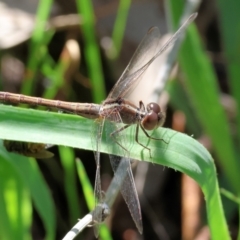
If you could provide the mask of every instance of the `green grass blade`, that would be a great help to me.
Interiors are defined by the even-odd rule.
[[[164,139],[167,144],[162,141],[149,141],[142,132],[139,135],[139,141],[149,147],[151,151],[152,158],[150,158],[149,152],[134,141],[134,135],[130,128],[125,130],[126,138],[126,146],[131,144],[130,157],[133,159],[148,161],[170,167],[186,174],[193,178],[199,184],[203,191],[205,196],[210,230],[212,235],[212,239],[230,239],[222,207],[219,191],[216,173],[215,166],[211,156],[203,146],[192,138],[186,135],[169,129],[162,128],[155,131],[153,136]],[[37,138],[39,142],[68,146],[85,149],[93,150],[91,142],[90,135],[92,124],[92,120],[82,118],[78,116],[74,115],[63,114],[25,109],[8,106],[0,105],[0,138],[13,140],[28,141],[36,141]],[[117,148],[110,148],[109,145],[111,141],[107,135],[103,133],[102,145],[101,152],[122,156],[123,153]]]
[[[47,234],[46,239],[50,239],[48,240],[54,239],[56,231],[56,217],[54,205],[50,192],[48,191],[48,187],[43,178],[38,167],[36,162],[32,159],[33,160],[29,163],[30,162],[25,160],[27,159],[22,159],[20,164],[21,168],[18,169],[22,172],[21,173],[23,178],[25,177],[25,181],[28,182],[28,186],[31,191],[31,193],[33,200],[35,206],[39,214],[43,221],[44,226]]]
[[[47,190],[48,188],[45,182],[40,174],[40,170],[38,168],[37,164],[34,159],[29,159],[23,156],[10,153],[2,150],[0,153],[3,158],[10,162],[15,170],[17,176],[18,175],[24,183],[27,188],[30,192],[34,204],[39,214],[43,221],[44,226],[46,231],[46,239],[54,239],[55,235],[55,229],[56,225],[54,205],[50,194]]]
[[[236,191],[240,191],[238,183],[240,180],[239,172],[240,166],[236,159],[234,148],[227,119],[219,100],[219,91],[217,86],[217,82],[210,63],[207,57],[203,52],[196,29],[192,28],[188,38],[183,45],[180,57],[180,61],[182,68],[187,76],[186,83],[191,99],[197,110],[198,115],[201,122],[211,139],[223,169],[231,184]],[[188,48],[192,49],[190,52]]]
[[[91,211],[93,210],[95,206],[95,202],[93,190],[91,183],[88,177],[83,164],[82,163],[78,158],[76,162],[78,176],[79,180],[81,183],[83,190],[83,191],[86,201],[89,211]]]
[[[21,171],[22,176],[29,185],[34,204],[39,214],[43,220],[44,225],[46,230],[48,234],[46,238],[47,239],[53,239],[55,235],[56,220],[55,217],[55,211],[50,192],[47,190],[48,188],[45,182],[40,174],[40,170],[38,168],[37,164],[34,159],[30,163],[23,158],[21,161],[19,170]]]
[[[186,88],[191,98],[191,102],[196,110],[196,113],[204,129],[209,136],[211,140],[223,170],[235,191],[239,192],[240,188],[238,182],[240,182],[240,177],[239,173],[240,165],[236,160],[236,155],[230,132],[229,125],[226,116],[220,103],[219,97],[220,93],[218,88],[216,76],[215,75],[210,62],[203,50],[203,47],[196,29],[192,24],[188,29],[185,40],[180,51],[179,57],[181,68],[186,76],[185,83]],[[179,16],[179,11],[173,3],[174,20]]]
[[[98,103],[104,100],[106,95],[104,82],[104,78],[101,64],[101,60],[99,48],[99,45],[96,39],[95,32],[95,19],[93,7],[91,1],[88,1],[76,0],[78,11],[81,16],[83,20],[82,28],[83,36],[85,44],[84,49],[85,54],[89,73],[89,78],[91,79],[93,100]]]
[[[240,205],[240,198],[235,195],[231,192],[225,189],[221,188],[220,190],[221,194],[222,194],[227,198],[236,203],[239,205]]]
[[[230,1],[218,0],[218,8],[220,12],[219,17],[221,34],[223,39],[224,55],[226,57],[227,67],[231,90],[234,97],[236,101],[238,107],[240,104],[240,80],[239,82],[240,76],[240,50],[239,46],[240,38],[240,24],[239,17],[240,1]],[[240,140],[240,115],[238,110],[237,112],[237,122],[236,126],[238,134],[238,145]]]
[[[68,206],[70,216],[70,220],[71,224],[75,223],[77,219],[81,216],[81,210],[79,204],[78,196],[77,191],[78,193],[77,184],[77,177],[75,173],[75,158],[73,150],[67,147],[59,146],[59,150],[60,158],[64,171],[64,185]]]
[[[117,14],[113,30],[112,39],[113,45],[111,49],[109,54],[112,59],[114,59],[118,57],[121,50],[123,37],[124,35],[127,19],[128,14],[131,4],[131,0],[121,0],[119,3],[118,11]]]
[[[32,92],[33,84],[33,80],[35,76],[36,72],[38,68],[39,61],[41,61],[44,55],[45,51],[41,48],[43,44],[46,44],[44,40],[49,38],[45,36],[47,33],[45,31],[46,23],[48,19],[53,1],[51,0],[43,0],[39,1],[38,9],[36,17],[36,22],[30,42],[29,55],[27,66],[27,73],[22,86],[21,92],[28,95]],[[52,35],[51,33],[48,34]]]
[[[30,195],[28,189],[22,180],[21,176],[18,173],[11,162],[6,158],[7,154],[4,154],[1,146],[0,149],[0,158],[1,164],[0,173],[1,177],[0,184],[1,189],[0,204],[0,212],[1,210],[0,219],[0,239],[31,239],[30,229],[32,220],[32,208]],[[2,146],[2,140],[1,143]]]
[[[190,132],[194,137],[198,138],[200,135],[201,131],[201,127],[198,120],[193,112],[192,105],[190,105],[190,99],[180,82],[175,79],[168,82],[166,88],[171,97],[170,100],[170,104],[173,108],[181,111],[185,114],[186,118],[187,125],[186,127],[188,132]],[[181,101],[178,100],[181,99]]]
[[[77,168],[78,176],[82,186],[85,199],[88,206],[89,211],[91,211],[93,210],[95,206],[95,202],[93,189],[89,179],[87,175],[84,167],[81,161],[79,160],[77,160],[76,164]],[[112,238],[109,230],[105,223],[104,223],[100,225],[99,231],[99,235],[101,239],[107,239],[111,240]]]

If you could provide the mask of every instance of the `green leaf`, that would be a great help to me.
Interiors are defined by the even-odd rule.
[[[81,18],[83,23],[81,27],[81,31],[83,32],[84,46],[83,51],[84,49],[84,54],[86,58],[87,66],[92,85],[92,94],[94,102],[101,102],[106,97],[105,88],[103,73],[99,45],[95,33],[95,15],[92,3],[91,1],[86,1],[76,0],[76,4],[79,15]]]
[[[55,236],[56,218],[54,206],[50,192],[47,190],[48,188],[43,178],[40,174],[40,171],[35,160],[19,155],[5,151],[4,150],[3,146],[0,146],[0,160],[1,168],[4,173],[11,171],[13,176],[11,178],[13,182],[14,179],[18,184],[22,181],[22,187],[15,188],[19,191],[23,188],[29,191],[34,204],[39,214],[43,221],[44,226],[46,231],[46,239],[54,239]],[[24,197],[22,193],[18,198],[19,198],[18,202],[22,202],[23,207],[27,209],[31,207],[31,201],[29,200],[28,204],[23,202]],[[18,219],[19,222],[22,218],[26,221],[28,215],[25,209],[23,217]],[[1,207],[7,204],[2,203],[1,202],[0,207]],[[17,205],[13,203],[10,207],[14,207]],[[32,220],[28,220],[28,224],[29,226]],[[22,236],[22,234],[18,234],[18,237]],[[27,233],[29,233],[29,229],[27,229]],[[11,169],[9,166],[6,165],[11,165]],[[0,175],[3,176],[3,174]]]
[[[75,223],[77,218],[78,219],[80,215],[81,217],[81,209],[79,205],[79,201],[77,191],[78,193],[77,184],[77,178],[75,168],[75,158],[73,149],[65,147],[60,146],[59,149],[60,160],[64,171],[64,179],[63,177],[64,183],[64,187],[68,205],[70,220],[71,224]]]
[[[156,130],[153,134],[154,137],[163,138],[164,141],[156,141],[148,139],[141,131],[139,134],[139,141],[151,149],[151,157],[148,151],[134,141],[134,126],[124,131],[126,135],[124,146],[131,146],[130,153],[130,158],[140,160],[148,161],[166,166],[180,171],[192,177],[200,186],[205,196],[206,201],[209,224],[213,239],[229,239],[228,231],[223,212],[217,179],[215,166],[211,156],[205,148],[198,142],[191,137],[186,135],[169,129],[161,128]],[[87,119],[74,115],[72,115],[18,108],[9,106],[0,105],[0,138],[14,140],[47,143],[68,146],[90,150],[94,150],[91,141],[91,129],[93,124],[93,120]],[[114,141],[103,133],[101,152],[123,156],[125,154],[118,148],[112,148],[108,145]]]
[[[240,103],[240,91],[239,93],[240,84],[239,80],[240,76],[240,70],[239,66],[240,62],[240,50],[239,46],[240,34],[240,26],[239,15],[240,1],[231,1],[217,0],[219,12],[218,16],[219,18],[219,28],[221,32],[222,40],[222,45],[224,52],[224,56],[227,64],[226,65],[229,83],[231,90],[233,96],[236,102],[238,107]],[[237,142],[239,147],[240,131],[240,115],[238,110],[236,118],[237,122],[236,126],[238,135],[238,140]]]
[[[15,167],[7,157],[7,153],[4,154],[0,147],[0,177],[0,187],[1,191],[0,198],[0,239],[31,239],[30,229],[31,225],[32,217],[32,208],[30,195],[28,189],[24,183],[23,179],[19,175]]]
[[[35,28],[33,30],[32,36],[30,40],[30,45],[28,61],[27,66],[27,70],[23,84],[21,90],[21,92],[25,94],[29,94],[32,92],[33,88],[34,81],[33,81],[36,75],[40,61],[44,58],[45,53],[46,49],[45,46],[50,40],[52,36],[52,32],[46,32],[45,30],[48,17],[49,16],[53,1],[51,0],[41,0],[37,9],[35,24]]]

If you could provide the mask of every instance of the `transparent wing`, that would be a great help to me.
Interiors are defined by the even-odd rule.
[[[139,232],[142,233],[143,231],[142,220],[141,209],[139,201],[133,176],[129,158],[122,158],[118,156],[110,155],[109,154],[110,161],[114,172],[115,174],[120,163],[120,161],[126,161],[127,167],[125,170],[127,173],[120,188],[121,193],[127,205],[131,215],[136,225]],[[116,176],[116,173],[114,177],[118,177],[121,179],[121,174],[120,176]],[[117,173],[120,174],[122,173]]]
[[[95,211],[93,211],[93,215],[94,231],[95,237],[98,237],[99,232],[99,228],[98,224],[102,222],[102,212],[100,207],[97,207],[98,205],[103,203],[101,186],[100,169],[100,152],[102,136],[103,126],[104,126],[105,118],[100,118],[96,120],[95,120],[92,133],[92,138],[91,138],[94,151],[95,158],[96,164],[96,168],[95,185],[94,189],[95,205]]]
[[[122,185],[125,184],[124,181],[128,182],[128,177],[126,180],[126,177],[129,173],[128,169],[130,169],[129,162],[129,160],[125,158],[117,157],[117,159],[115,157],[117,156],[111,156],[115,158],[115,159],[111,159],[116,163],[116,159],[118,161],[118,165],[116,171],[114,172],[114,176],[107,190],[104,198],[104,202],[102,204],[98,204],[95,208],[92,213],[94,214],[94,211],[99,211],[102,215],[102,221],[103,221],[110,215],[112,206],[115,201],[118,194]],[[142,223],[140,220],[140,226],[138,223],[138,228],[141,233],[142,233]],[[126,194],[129,199],[133,199],[131,197],[132,192]],[[113,164],[114,168],[115,170],[116,165],[117,164]],[[128,205],[129,207],[131,206],[135,206],[134,204],[132,205]],[[141,211],[140,213],[140,218],[141,216]],[[139,209],[140,211],[140,207],[139,205]]]
[[[154,27],[149,30],[147,34],[142,41],[137,49],[130,62],[110,93],[109,92],[108,98],[112,98],[123,97],[140,81],[142,75],[153,61],[166,50],[175,43],[175,42],[186,28],[196,17],[197,13],[191,15],[175,33],[155,55],[152,55],[157,48],[159,42],[159,38],[160,34],[159,33],[158,28]]]
[[[124,157],[123,158],[118,156],[113,155],[109,155],[111,165],[114,172],[114,177],[119,179],[119,183],[125,174],[125,177],[122,181],[120,188],[121,193],[128,207],[132,217],[140,233],[142,233],[142,221],[141,210],[139,201],[134,180],[131,167],[129,155],[129,149],[126,143],[125,138],[127,137],[124,130],[119,130],[124,125],[121,125],[122,121],[119,113],[114,112],[111,116],[115,123],[106,121],[106,128],[107,126],[106,133],[108,138],[111,142],[111,146],[118,152],[122,153]],[[119,165],[121,161],[125,161],[125,169],[121,171],[117,171]],[[110,142],[106,145],[110,146]],[[119,122],[119,125],[114,124]],[[127,170],[127,175],[126,173]]]
[[[141,76],[141,71],[139,71],[155,54],[157,47],[159,43],[160,35],[159,29],[156,27],[154,27],[150,29],[141,42],[135,52],[126,68],[109,94],[107,98],[116,98],[123,95],[122,93],[129,85],[128,83],[137,78]],[[136,79],[135,82],[137,82]]]

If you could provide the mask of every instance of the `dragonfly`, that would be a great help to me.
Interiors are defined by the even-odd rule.
[[[52,146],[53,145],[48,144],[36,143],[27,142],[17,141],[3,140],[3,144],[5,148],[8,152],[12,152],[29,157],[33,157],[39,159],[46,159],[51,158],[55,155],[53,153],[47,150],[48,148]]]
[[[154,138],[149,135],[147,131],[153,130],[163,125],[165,118],[165,114],[157,103],[150,103],[145,106],[143,102],[139,100],[139,107],[125,98],[140,81],[143,75],[150,65],[165,51],[176,42],[176,41],[182,34],[188,25],[197,17],[197,12],[188,17],[188,18],[182,25],[156,53],[156,50],[160,40],[160,35],[157,27],[151,28],[143,39],[123,73],[120,77],[107,97],[101,104],[89,103],[81,103],[67,102],[56,100],[51,100],[42,98],[4,92],[0,92],[0,101],[16,104],[22,103],[49,107],[76,114],[86,118],[95,119],[94,130],[94,137],[93,141],[96,165],[96,172],[94,193],[96,201],[96,206],[104,201],[103,193],[101,189],[100,168],[100,160],[101,142],[103,131],[105,125],[110,127],[105,127],[109,138],[112,139],[112,142],[122,150],[122,154],[128,162],[127,173],[120,190],[136,225],[140,233],[143,231],[140,205],[131,169],[130,158],[129,159],[130,152],[124,145],[124,130],[133,125],[136,125],[135,138],[136,142],[144,148],[148,150],[151,158],[151,149],[139,142],[138,137],[139,129],[141,129],[147,138],[155,140],[162,140],[164,139]],[[109,155],[111,164],[114,172],[115,173],[119,164],[121,161],[121,157],[113,155]],[[97,225],[103,220],[101,211],[94,211],[93,222]],[[96,227],[94,235],[98,236],[98,231]]]

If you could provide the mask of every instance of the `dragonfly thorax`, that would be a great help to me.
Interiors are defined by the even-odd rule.
[[[105,116],[108,120],[112,121],[116,121],[116,118],[118,123],[121,118],[121,121],[125,124],[131,125],[134,124],[138,124],[140,123],[143,128],[147,130],[152,130],[160,126],[164,123],[165,118],[165,114],[161,111],[160,106],[156,103],[152,103],[154,102],[149,103],[145,109],[145,107],[142,101],[139,102],[139,107],[138,107],[129,101],[123,98],[117,98],[117,99],[105,101],[101,108],[100,113],[101,116]],[[120,115],[120,118],[117,117],[117,115]]]

